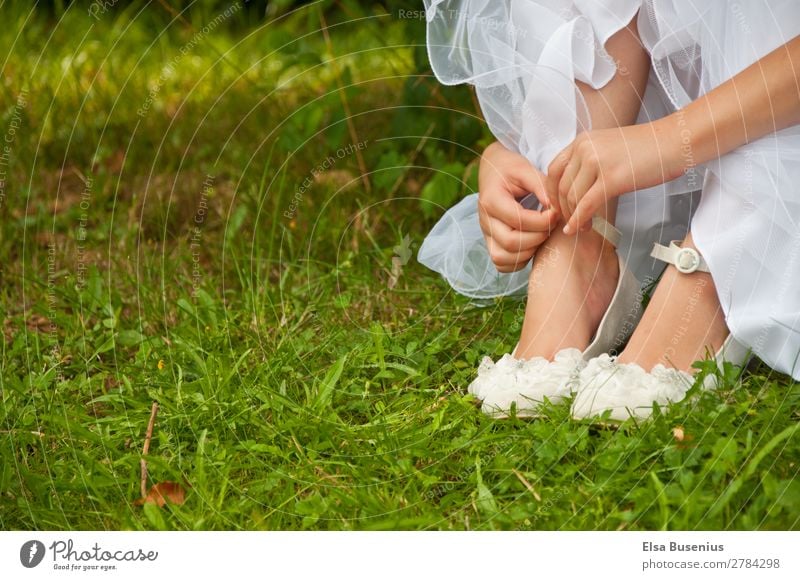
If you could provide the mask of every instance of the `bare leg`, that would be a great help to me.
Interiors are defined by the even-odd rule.
[[[620,356],[619,361],[625,363],[636,363],[647,371],[659,363],[682,370],[690,371],[692,362],[704,358],[707,352],[715,353],[729,334],[711,275],[700,271],[689,274],[681,274],[671,264],[666,270],[645,312],[628,345]],[[682,246],[694,247],[690,233]]]
[[[582,232],[572,238],[561,234],[561,223],[546,242],[538,250],[529,282],[528,302],[517,352],[517,358],[531,358],[535,356],[550,358],[560,349],[571,347],[583,350],[589,343],[613,295],[619,274],[618,261],[614,248],[595,231]],[[635,17],[627,28],[620,30],[606,44],[607,53],[617,62],[618,74],[605,86],[598,91],[582,83],[577,83],[589,111],[594,129],[630,125],[636,122],[649,72],[649,57],[639,41]],[[616,202],[611,202],[598,214],[613,224],[616,214]]]

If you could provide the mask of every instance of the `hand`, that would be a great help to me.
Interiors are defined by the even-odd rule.
[[[540,211],[525,209],[517,200],[533,193],[544,207],[550,207],[550,199],[545,190],[545,177],[522,156],[507,149],[498,143],[493,143],[484,151],[479,168],[479,194],[478,205],[480,226],[485,237],[491,258],[498,271],[506,273],[522,269],[533,256],[538,246],[544,242],[558,219],[557,213],[551,209]]]
[[[556,208],[567,222],[563,232],[571,234],[591,228],[591,218],[613,198],[628,192],[653,186],[678,177],[685,170],[681,162],[680,133],[675,126],[656,122],[581,133],[571,144],[558,154],[548,168],[548,191],[558,191]]]

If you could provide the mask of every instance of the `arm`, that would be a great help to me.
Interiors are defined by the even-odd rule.
[[[676,178],[695,165],[720,157],[740,146],[800,122],[800,36],[773,51],[749,67],[686,107],[664,118],[645,124],[583,133],[555,158],[547,172],[552,183],[558,183],[559,204],[568,222],[564,233],[574,233],[584,228],[593,215],[610,199],[633,190],[653,186]]]
[[[800,36],[776,49],[738,74],[683,109],[657,122],[663,121],[665,131],[672,133],[672,138],[677,140],[679,149],[681,140],[688,137],[696,163],[702,163],[722,156],[740,146],[758,139],[766,135],[800,123]],[[681,116],[686,125],[680,128]],[[691,165],[684,165],[683,169],[688,169]]]

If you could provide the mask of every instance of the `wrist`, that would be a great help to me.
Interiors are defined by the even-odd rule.
[[[657,142],[657,149],[660,153],[665,182],[676,178],[691,170],[700,162],[694,154],[693,147],[692,131],[688,127],[682,110],[652,122],[653,127]]]

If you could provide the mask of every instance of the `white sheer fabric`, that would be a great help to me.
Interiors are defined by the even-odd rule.
[[[638,14],[639,32],[653,64],[638,123],[661,117],[694,100],[800,33],[800,3],[796,0],[749,0],[740,3],[721,0],[425,0],[429,56],[436,77],[445,84],[472,83],[489,128],[501,143],[523,155],[544,172],[554,156],[582,130],[591,128],[575,79],[600,89],[616,74],[615,64],[604,48],[605,41]],[[648,257],[653,243],[683,238],[691,221],[694,239],[709,264],[733,335],[773,367],[800,378],[800,260],[800,196],[794,184],[800,183],[800,128],[795,127],[749,144],[693,173],[661,186],[622,195],[616,225],[624,232],[619,251],[643,285],[659,273],[661,266]],[[500,274],[491,263],[477,219],[477,194],[472,194],[447,211],[426,238],[418,254],[419,261],[443,275],[457,292],[477,299],[525,292],[530,267],[513,274]]]
[[[800,379],[800,191],[800,126],[795,126],[752,142],[706,165],[707,169],[700,202],[691,224],[694,240],[709,265],[726,318],[727,324],[735,338],[749,347],[770,366]],[[749,0],[745,2],[726,2],[722,0],[675,0],[667,1],[646,2],[638,21],[641,38],[650,53],[661,87],[676,108],[682,107],[725,81],[776,48],[800,34],[800,3],[796,0]]]

